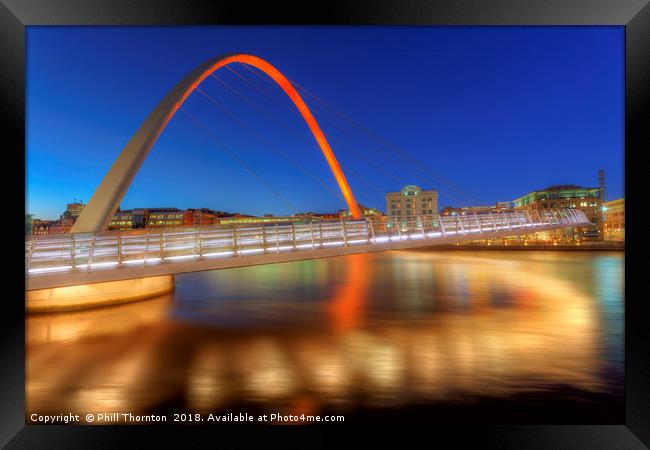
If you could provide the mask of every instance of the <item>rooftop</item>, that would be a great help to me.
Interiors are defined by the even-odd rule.
[[[555,185],[547,187],[543,189],[540,189],[540,191],[547,191],[568,190],[587,190],[598,189],[600,188],[589,187],[579,186],[566,184],[568,185]]]

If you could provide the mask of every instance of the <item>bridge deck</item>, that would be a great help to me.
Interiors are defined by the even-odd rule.
[[[390,218],[378,220],[329,220],[297,224],[258,224],[239,226],[215,226],[169,230],[141,230],[125,232],[82,233],[30,237],[26,243],[26,289],[31,290],[181,273],[345,255],[349,254],[449,244],[463,241],[519,235],[549,230],[590,225],[583,212],[576,210],[557,210],[538,215],[520,211],[494,214],[477,214],[465,216],[428,216],[414,217],[399,222]]]

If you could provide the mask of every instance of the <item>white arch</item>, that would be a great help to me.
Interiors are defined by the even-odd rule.
[[[73,226],[70,232],[94,232],[106,230],[109,222],[115,213],[138,170],[156,141],[176,111],[199,84],[215,70],[232,63],[242,63],[251,65],[263,71],[281,87],[299,111],[320,147],[336,179],[353,217],[359,220],[362,216],[361,211],[336,158],[321,129],[306,104],[287,78],[268,62],[256,56],[245,54],[229,54],[213,58],[198,66],[187,75],[163,98],[142,124],[124,148],[98,187]]]

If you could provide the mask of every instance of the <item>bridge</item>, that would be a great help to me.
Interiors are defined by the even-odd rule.
[[[256,56],[244,54],[229,54],[208,60],[191,71],[159,102],[126,145],[98,187],[68,234],[27,237],[25,250],[27,309],[47,310],[67,303],[59,299],[88,286],[91,293],[69,305],[75,307],[93,302],[88,298],[103,297],[102,303],[128,297],[139,298],[173,288],[173,275],[179,273],[343,255],[355,253],[411,248],[517,235],[564,228],[590,226],[583,212],[571,209],[538,212],[521,211],[453,216],[436,215],[372,219],[364,216],[326,137],[307,105],[292,83],[270,63]],[[136,174],[156,141],[178,110],[195,119],[182,105],[195,90],[216,104],[199,86],[202,81],[219,69],[235,63],[246,65],[262,71],[283,91],[297,109],[323,154],[350,212],[351,218],[338,220],[306,220],[290,224],[282,223],[251,225],[212,226],[191,228],[111,232],[106,230]],[[145,281],[137,285],[122,283],[129,280],[149,280],[152,284],[145,290]]]
[[[62,234],[29,237],[26,244],[27,290],[32,290],[235,267],[292,261],[357,253],[423,247],[507,236],[513,236],[570,227],[588,226],[589,222],[582,210],[545,210],[542,215],[522,211],[451,216],[429,215],[400,220],[383,217],[376,219],[306,220],[302,223],[269,223],[238,225],[220,225],[189,228]]]

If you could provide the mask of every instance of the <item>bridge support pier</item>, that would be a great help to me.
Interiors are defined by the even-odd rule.
[[[26,313],[53,312],[80,309],[110,305],[147,299],[174,291],[174,275],[162,275],[149,277],[96,283],[81,285],[32,290],[26,292]]]

